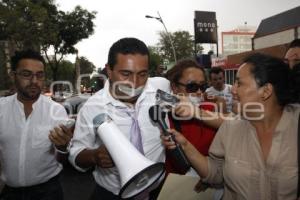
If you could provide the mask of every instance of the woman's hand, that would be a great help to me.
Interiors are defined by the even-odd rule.
[[[173,129],[168,129],[168,132],[171,134],[167,136],[165,135],[161,135],[162,141],[162,142],[167,149],[173,149],[177,146],[175,145],[181,145],[183,149],[188,143],[188,140],[181,134],[180,133]]]
[[[198,193],[206,191],[207,188],[209,188],[209,184],[203,182],[202,183],[201,178],[196,185],[194,187],[194,191]]]

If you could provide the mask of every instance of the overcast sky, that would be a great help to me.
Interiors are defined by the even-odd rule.
[[[181,30],[188,31],[194,36],[194,27],[193,22],[195,10],[204,11],[212,11],[216,12],[218,26],[219,26],[218,32],[229,31],[247,22],[248,25],[258,26],[261,20],[285,11],[300,5],[300,0],[207,0],[55,0],[61,10],[68,11],[72,11],[77,4],[90,11],[97,11],[97,15],[95,21],[95,31],[93,35],[77,44],[80,56],[85,56],[98,67],[103,68],[107,60],[107,56],[109,48],[114,42],[123,37],[135,37],[142,40],[148,45],[154,45],[158,43],[158,31],[165,31],[162,25],[158,20],[145,18],[145,15],[157,16],[158,10],[169,32],[173,32]],[[74,62],[74,57],[71,56],[67,58]]]

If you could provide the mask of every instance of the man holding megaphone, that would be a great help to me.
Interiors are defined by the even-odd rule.
[[[106,67],[108,75],[108,80],[105,84],[104,88],[89,99],[80,111],[77,120],[73,143],[70,152],[70,161],[79,170],[84,171],[95,166],[93,174],[97,185],[91,199],[107,199],[112,200],[122,198],[118,195],[123,188],[121,181],[120,170],[123,166],[115,166],[117,157],[115,152],[112,153],[108,151],[117,151],[120,144],[116,142],[115,148],[107,148],[109,146],[114,145],[114,141],[110,141],[108,145],[97,135],[98,127],[94,127],[95,120],[99,114],[104,114],[108,115],[116,126],[110,130],[108,123],[104,126],[101,126],[102,133],[108,134],[119,129],[122,134],[131,142],[140,153],[152,162],[164,162],[165,158],[164,148],[161,143],[159,128],[153,124],[149,118],[148,113],[149,108],[154,105],[156,100],[155,96],[158,88],[170,93],[169,83],[166,79],[158,77],[154,78],[148,78],[149,66],[149,52],[146,45],[140,40],[133,38],[123,38],[113,44],[109,51],[108,60]],[[157,194],[151,193],[144,195],[142,199],[155,199]],[[124,160],[124,168],[129,163]],[[119,137],[111,137],[115,140]]]

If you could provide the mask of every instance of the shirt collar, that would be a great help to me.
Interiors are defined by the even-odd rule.
[[[17,97],[17,93],[15,93],[13,99],[14,97],[15,102],[19,108],[20,107],[22,109],[24,109],[24,104],[20,101],[19,101]],[[32,104],[32,109],[34,110],[39,104],[42,100],[42,95],[40,94],[38,99]]]
[[[289,128],[287,127],[291,124],[289,123],[293,118],[293,111],[290,109],[293,109],[289,106],[285,106],[284,108],[281,116],[278,123],[277,124],[274,131],[274,135],[278,135],[278,134],[283,132]],[[254,126],[250,123],[247,123],[250,125],[250,129],[252,129],[255,133],[256,131],[256,130]]]
[[[275,129],[275,133],[279,132],[283,132],[283,131],[288,129],[289,122],[293,119],[293,114],[292,107],[289,106],[285,106],[285,107],[282,114],[280,119],[278,123],[276,128]]]

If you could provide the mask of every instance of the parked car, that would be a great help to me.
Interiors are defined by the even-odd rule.
[[[76,118],[77,115],[80,109],[91,95],[89,94],[82,94],[80,95],[75,95],[65,99],[61,104],[65,107],[66,110],[70,117],[75,118]]]

